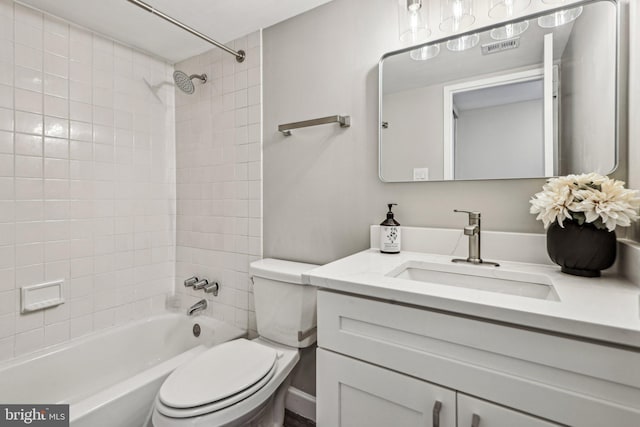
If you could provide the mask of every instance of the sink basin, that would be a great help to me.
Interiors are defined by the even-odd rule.
[[[541,275],[504,270],[499,267],[467,265],[408,262],[386,275],[396,278],[434,284],[457,287],[545,300],[556,301],[560,300],[550,280],[546,276]]]

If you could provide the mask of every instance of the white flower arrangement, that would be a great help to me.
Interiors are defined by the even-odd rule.
[[[624,181],[615,180],[595,173],[571,175],[549,179],[543,187],[543,191],[535,194],[530,201],[531,205],[530,212],[537,215],[536,219],[543,221],[545,229],[557,221],[562,228],[564,220],[571,220],[580,225],[589,223],[600,229],[605,229],[612,231],[618,226],[628,227],[633,221],[639,220],[640,197],[637,190],[624,189]]]

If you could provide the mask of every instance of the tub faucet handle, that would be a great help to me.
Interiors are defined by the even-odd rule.
[[[193,276],[189,278],[185,280],[184,281],[184,286],[187,287],[191,287],[193,286],[198,282],[198,278],[195,276]]]
[[[216,282],[211,282],[204,286],[204,289],[205,293],[211,293],[215,296],[219,295],[218,294],[219,288],[219,284]]]
[[[206,278],[198,281],[193,285],[193,287],[195,290],[199,290],[203,288],[209,283],[207,279]]]

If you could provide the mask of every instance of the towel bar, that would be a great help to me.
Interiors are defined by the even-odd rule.
[[[315,119],[284,124],[278,126],[278,131],[282,132],[286,137],[291,135],[290,129],[295,129],[325,124],[335,123],[339,123],[341,127],[350,127],[350,116],[333,115],[331,116]]]

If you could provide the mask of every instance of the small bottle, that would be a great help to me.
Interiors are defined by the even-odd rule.
[[[392,211],[392,206],[398,205],[394,203],[390,203],[388,206],[387,218],[380,224],[380,252],[391,254],[399,253],[401,249],[401,231],[400,224],[394,219],[394,215]]]

